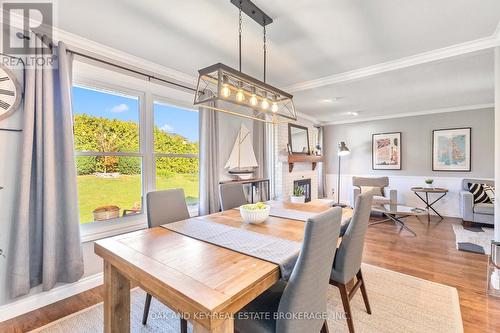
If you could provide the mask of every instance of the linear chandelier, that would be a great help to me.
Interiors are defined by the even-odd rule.
[[[272,23],[272,19],[249,0],[230,0],[233,4],[239,8],[239,71],[221,63],[215,64],[199,70],[199,76],[193,105],[201,105],[219,112],[227,113],[264,122],[273,123],[287,122],[297,120],[292,95],[266,83],[266,59],[267,55],[266,34],[266,25]],[[264,56],[263,81],[243,73],[241,69],[241,41],[242,11],[249,16],[263,27]],[[232,105],[237,107],[228,107]]]

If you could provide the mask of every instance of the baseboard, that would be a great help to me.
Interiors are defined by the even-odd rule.
[[[49,291],[37,293],[23,298],[19,300],[0,306],[0,322],[10,319],[29,312],[56,302],[77,294],[93,288],[103,284],[103,273],[99,273],[91,276],[85,277],[74,283],[66,284],[56,287]]]

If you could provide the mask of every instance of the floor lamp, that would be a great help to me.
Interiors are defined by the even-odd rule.
[[[338,144],[338,172],[337,193],[337,202],[335,206],[345,207],[347,205],[340,203],[340,192],[341,172],[341,156],[345,156],[350,154],[350,151],[346,145],[347,144],[343,141]]]

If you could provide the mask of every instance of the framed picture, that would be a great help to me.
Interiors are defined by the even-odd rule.
[[[393,132],[389,133],[372,134],[372,170],[401,170],[401,132]]]
[[[433,144],[432,167],[433,171],[456,171],[471,172],[471,127],[467,128],[457,128],[433,130]]]

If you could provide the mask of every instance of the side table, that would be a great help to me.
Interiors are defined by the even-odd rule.
[[[437,203],[440,200],[447,194],[449,190],[445,188],[434,188],[416,187],[412,187],[411,189],[419,199],[423,201],[426,205],[426,209],[428,210],[428,223],[430,223],[430,210],[431,210],[439,216],[441,220],[439,221],[440,223],[443,219],[443,215],[442,217],[433,207],[433,205]],[[434,194],[439,194],[439,198],[438,196],[434,201],[430,202],[429,198],[429,194]],[[420,193],[425,194],[425,198],[421,195],[420,194]]]

